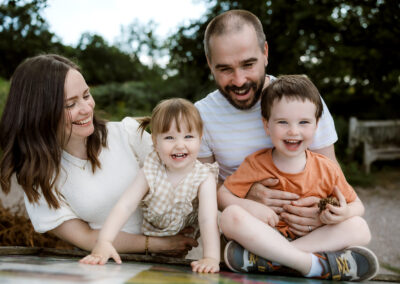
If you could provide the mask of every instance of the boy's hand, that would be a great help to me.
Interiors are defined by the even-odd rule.
[[[278,224],[279,220],[279,217],[272,208],[256,202],[252,202],[251,206],[248,205],[248,207],[247,211],[257,218],[258,219],[272,227],[274,227]]]
[[[96,264],[103,265],[107,262],[110,257],[114,259],[116,263],[120,264],[122,263],[121,259],[119,255],[111,243],[112,242],[106,241],[98,241],[93,249],[91,254],[85,257],[79,261],[80,263],[96,265]]]
[[[348,219],[349,215],[349,208],[345,199],[343,195],[336,185],[334,188],[334,195],[338,198],[340,206],[334,206],[330,204],[327,204],[325,210],[321,212],[320,217],[321,222],[325,224],[336,224]]]
[[[213,258],[203,258],[196,261],[191,262],[192,271],[194,272],[205,273],[214,273],[219,272],[219,261]]]

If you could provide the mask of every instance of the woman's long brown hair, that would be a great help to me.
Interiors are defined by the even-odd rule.
[[[28,59],[19,65],[12,76],[10,90],[0,123],[0,145],[2,152],[0,163],[0,182],[3,192],[8,193],[11,187],[11,177],[15,174],[18,184],[22,187],[30,203],[37,203],[42,193],[50,208],[60,208],[60,196],[56,184],[61,168],[61,160],[64,137],[64,109],[65,102],[64,87],[66,75],[71,68],[79,71],[79,67],[66,58],[58,55],[41,55]],[[101,166],[98,156],[102,147],[107,147],[107,130],[104,122],[93,117],[94,133],[87,140],[87,155],[94,171]]]

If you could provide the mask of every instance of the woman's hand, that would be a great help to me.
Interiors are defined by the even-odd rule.
[[[318,205],[320,198],[312,196],[310,197],[303,198],[296,201],[292,201],[290,205],[284,205],[283,207],[285,211],[280,214],[282,220],[286,222],[289,226],[290,231],[299,236],[303,236],[307,234],[317,228],[323,225],[319,217],[319,210]]]
[[[258,183],[253,184],[248,193],[246,198],[263,204],[275,211],[278,215],[284,211],[283,206],[291,204],[292,200],[296,200],[300,197],[296,194],[282,191],[282,190],[271,189],[268,187],[276,186],[279,182],[279,180],[270,178],[262,181]]]

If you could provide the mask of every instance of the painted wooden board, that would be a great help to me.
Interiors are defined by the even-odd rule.
[[[123,263],[119,265],[111,261],[103,266],[96,266],[81,264],[78,261],[80,257],[86,255],[86,252],[75,250],[70,251],[49,249],[8,247],[0,247],[0,283],[38,283],[42,284],[53,283],[147,283],[219,283],[227,284],[234,283],[272,283],[276,284],[293,283],[335,283],[335,282],[294,277],[253,274],[240,274],[229,272],[222,266],[223,270],[216,274],[205,274],[193,273],[190,268],[190,260],[172,258],[156,256],[149,256],[134,254],[122,254]],[[363,283],[382,283],[378,277],[373,281]]]

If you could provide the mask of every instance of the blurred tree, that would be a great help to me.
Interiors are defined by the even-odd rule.
[[[171,51],[171,60],[168,67],[176,71],[176,76],[187,82],[183,90],[190,90],[190,85],[199,86],[210,86],[211,78],[207,67],[202,44],[204,32],[208,21],[218,14],[231,9],[244,9],[252,12],[259,17],[263,24],[269,46],[269,58],[268,73],[274,75],[294,73],[305,73],[311,78],[320,90],[333,114],[347,117],[353,115],[363,118],[384,118],[399,117],[400,93],[400,57],[398,51],[400,47],[400,2],[396,0],[307,0],[303,1],[295,0],[280,1],[264,0],[243,1],[221,0],[204,0],[212,6],[204,17],[181,29],[169,39]],[[206,92],[200,94],[186,94],[188,98],[205,96]],[[192,88],[196,93],[202,88]]]
[[[48,31],[48,26],[41,14],[42,10],[47,6],[47,0],[34,0],[30,1],[16,0],[4,0],[0,5],[0,68],[0,76],[9,79],[18,64],[26,58],[44,52],[57,52],[65,49],[63,46],[56,42],[57,39],[54,34]]]
[[[115,46],[111,46],[100,36],[95,34],[83,33],[77,46],[76,50],[78,62],[81,67],[87,81],[91,84],[104,84],[114,82],[122,82],[142,79],[145,72],[146,67],[142,65],[136,55],[125,53]]]

